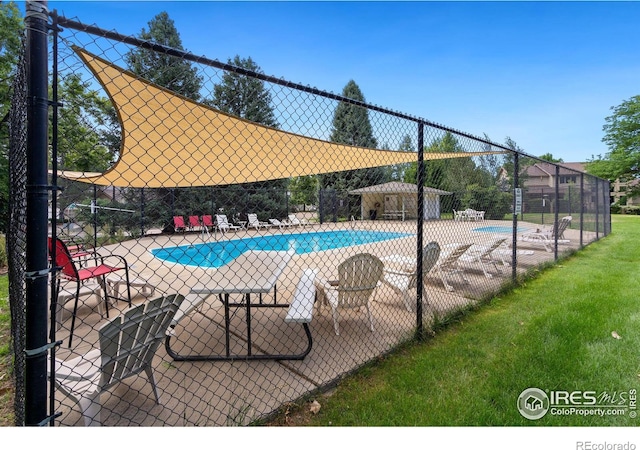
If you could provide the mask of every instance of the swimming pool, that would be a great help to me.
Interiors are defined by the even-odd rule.
[[[509,226],[487,226],[483,227],[475,228],[471,231],[482,232],[497,233],[504,234],[508,234],[512,233],[513,227]],[[529,228],[519,227],[518,226],[517,231],[520,232],[527,230]]]
[[[407,237],[414,235],[409,233],[355,230],[337,230],[320,232],[269,235],[182,246],[155,249],[151,250],[153,256],[166,261],[184,265],[211,268],[220,267],[230,262],[248,250],[270,250],[285,251],[294,250],[296,254],[304,254]]]

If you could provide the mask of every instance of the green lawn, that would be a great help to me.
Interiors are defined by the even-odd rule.
[[[629,406],[629,397],[640,384],[640,256],[636,244],[640,239],[640,216],[613,216],[613,234],[541,274],[536,278],[469,314],[425,342],[406,349],[366,368],[356,375],[342,382],[331,396],[317,397],[322,406],[317,416],[308,415],[302,423],[312,425],[355,426],[620,426],[639,425],[640,419],[630,417],[630,409],[623,416],[559,415],[549,412],[537,421],[524,418],[516,407],[519,395],[527,388],[539,388],[551,396],[560,391],[577,392],[588,402],[591,395],[597,396],[597,405],[604,403],[602,395],[611,396],[609,404],[624,400],[624,407]]]
[[[10,313],[8,299],[8,275],[1,275],[0,278],[0,426],[13,425],[13,385],[11,377],[11,364],[12,358],[10,352]]]

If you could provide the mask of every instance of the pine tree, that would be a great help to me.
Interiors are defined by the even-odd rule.
[[[131,71],[142,77],[159,85],[196,101],[200,99],[200,92],[202,81],[202,77],[198,75],[197,71],[188,61],[159,52],[142,48],[138,48],[127,55],[127,62]],[[179,50],[183,50],[182,41],[173,21],[166,12],[161,12],[148,23],[149,30],[142,29],[139,38]]]

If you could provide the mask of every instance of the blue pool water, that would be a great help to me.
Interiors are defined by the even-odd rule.
[[[471,231],[483,232],[496,233],[508,234],[512,233],[513,227],[509,226],[486,226],[484,227],[475,228]],[[518,226],[517,231],[520,232],[527,230],[527,228],[519,227]]]
[[[154,249],[150,252],[156,257],[171,262],[186,265],[210,268],[220,267],[228,263],[248,250],[270,250],[285,251],[294,250],[296,254],[303,254],[400,238],[412,236],[408,233],[371,231],[353,230],[338,230],[321,232],[269,235],[250,238],[229,240],[191,245]]]

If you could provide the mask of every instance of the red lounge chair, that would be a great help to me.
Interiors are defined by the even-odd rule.
[[[201,228],[201,224],[199,216],[189,216],[189,228],[191,231],[195,231],[200,229]]]
[[[186,231],[186,227],[184,219],[182,216],[174,216],[173,218],[174,226],[174,230],[177,232],[182,231],[182,232]]]
[[[202,218],[202,226],[212,231],[214,229],[215,225],[212,215],[203,215]]]

